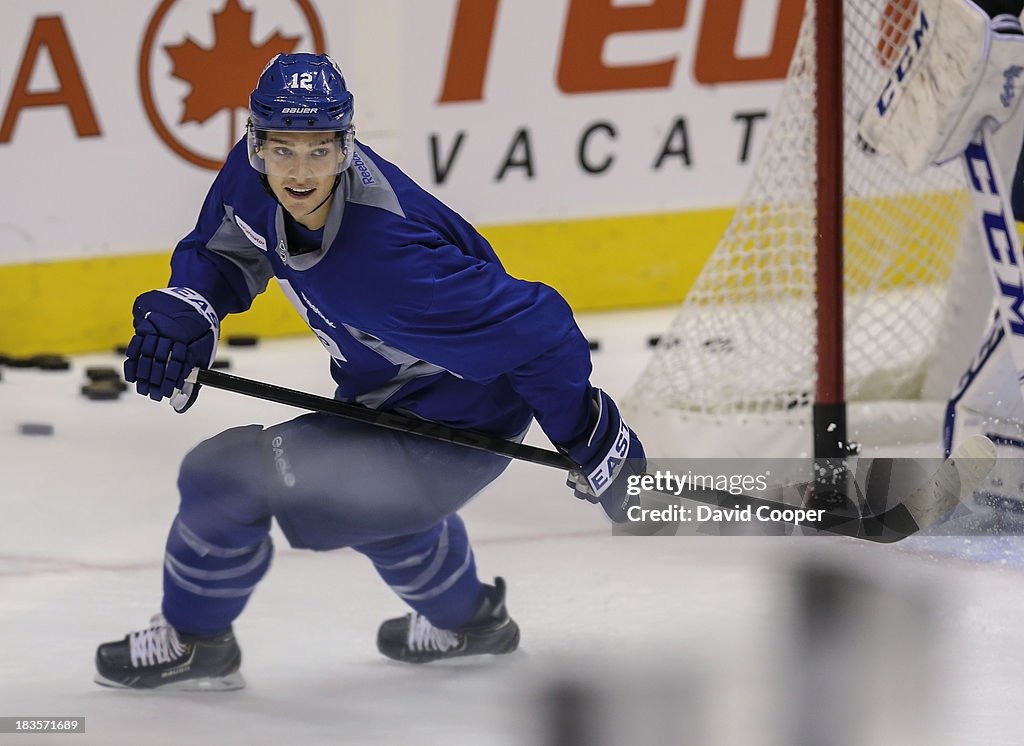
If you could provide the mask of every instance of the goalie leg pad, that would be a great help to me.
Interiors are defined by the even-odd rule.
[[[859,136],[872,149],[895,158],[911,173],[919,172],[932,163],[942,163],[961,154],[980,124],[992,120],[997,127],[1014,116],[1024,87],[1024,39],[1018,19],[1005,14],[992,19],[971,0],[920,0],[906,43],[878,97],[861,118]]]
[[[991,509],[1024,513],[1024,399],[1017,384],[1017,373],[1009,348],[1010,338],[997,311],[983,343],[969,369],[964,375],[948,405],[944,434],[944,445],[948,456],[951,450],[975,434],[985,435],[995,443],[997,456],[995,465],[984,484],[965,502],[974,512],[985,512]]]
[[[966,149],[963,158],[967,184],[979,233],[982,240],[982,250],[991,272],[998,314],[1006,334],[1006,346],[1016,372],[1008,377],[1019,386],[1024,372],[1024,276],[1021,269],[1024,265],[1024,254],[1015,222],[1009,193],[1005,186],[1001,167],[993,158],[992,135],[981,128]]]
[[[954,448],[973,434],[988,434],[987,423],[1024,418],[1024,400],[1016,383],[1017,375],[1010,353],[1004,326],[997,310],[971,365],[961,378],[953,395],[948,402],[946,420],[944,428],[944,447],[947,458]]]

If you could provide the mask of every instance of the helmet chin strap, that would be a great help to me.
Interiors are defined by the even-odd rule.
[[[331,189],[327,196],[315,207],[306,214],[306,216],[311,215],[319,209],[332,197],[340,183],[341,173],[337,174]]]
[[[336,176],[331,189],[327,196],[315,207],[308,212],[305,216],[311,215],[321,208],[335,193],[340,183],[343,172],[339,172]],[[270,186],[266,174],[259,173],[260,180],[266,192],[271,196],[283,207],[284,207]]]

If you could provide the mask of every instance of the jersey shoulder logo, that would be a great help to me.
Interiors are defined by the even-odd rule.
[[[257,247],[264,251],[267,251],[268,245],[266,239],[258,233],[236,214],[234,217],[236,223],[248,239]]]
[[[358,153],[353,153],[352,164],[358,173],[362,183],[366,185],[372,185],[377,183],[368,167],[359,155]]]

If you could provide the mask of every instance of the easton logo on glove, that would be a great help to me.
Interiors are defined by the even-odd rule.
[[[186,287],[170,287],[147,292],[138,297],[133,306],[134,335],[127,347],[124,368],[125,381],[136,383],[136,391],[156,401],[167,398],[177,412],[185,412],[195,400],[200,388],[185,380],[195,367],[208,367],[215,357],[219,331],[219,319],[211,303],[201,293]]]
[[[169,287],[158,289],[158,291],[175,297],[187,303],[207,320],[214,335],[219,338],[219,317],[207,299],[196,291],[187,287]],[[213,364],[211,359],[207,364]]]
[[[600,504],[614,522],[625,522],[629,506],[636,501],[628,494],[627,483],[632,475],[643,474],[647,466],[643,447],[636,435],[622,419],[615,404],[609,396],[599,389],[593,389],[591,407],[593,424],[587,433],[559,449],[579,465],[579,469],[570,471],[566,482],[578,498]]]
[[[595,468],[585,476],[595,496],[601,496],[613,481],[629,451],[630,431],[625,422],[619,418],[619,429],[611,448],[604,456]]]

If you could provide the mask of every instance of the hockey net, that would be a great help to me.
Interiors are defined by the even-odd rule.
[[[815,2],[810,0],[784,89],[752,179],[729,227],[695,282],[648,365],[624,401],[624,409],[656,455],[804,455],[812,452],[810,423],[816,376],[815,234],[816,155]],[[843,229],[846,399],[850,404],[850,439],[867,445],[912,439],[940,441],[942,407],[905,405],[904,401],[944,401],[972,350],[973,334],[951,363],[939,361],[950,340],[949,325],[965,312],[951,287],[973,235],[969,227],[970,206],[957,162],[911,177],[892,160],[863,152],[856,142],[857,118],[876,97],[901,50],[917,6],[915,0],[844,0],[844,144]]]

